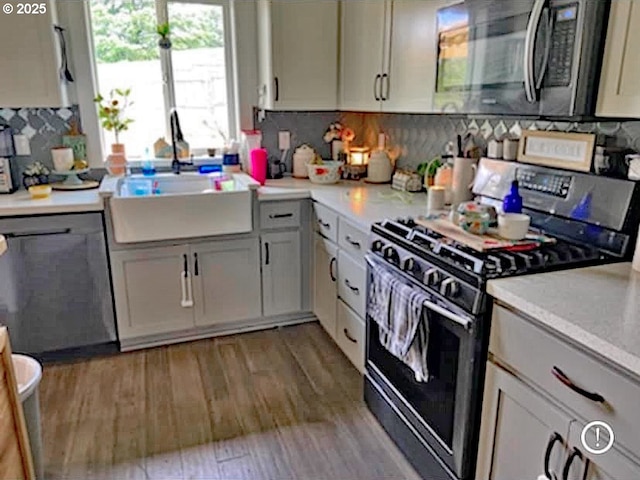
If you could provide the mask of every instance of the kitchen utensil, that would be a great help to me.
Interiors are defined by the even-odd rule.
[[[635,181],[640,180],[640,155],[634,154],[630,155],[626,155],[625,160],[628,167],[628,179]]]
[[[503,159],[503,142],[495,139],[488,142],[487,149],[487,156],[490,158],[499,159]]]
[[[323,161],[323,164],[308,164],[307,166],[309,178],[312,183],[321,184],[330,184],[337,183],[340,178],[340,170],[343,165],[343,162],[327,161]]]
[[[520,240],[526,237],[529,229],[531,219],[529,215],[517,213],[506,213],[498,216],[498,234],[503,238],[510,240]]]
[[[54,147],[51,151],[52,158],[55,171],[68,171],[72,169],[74,164],[74,156],[73,149],[69,147]]]
[[[445,188],[443,187],[434,185],[428,188],[427,195],[427,211],[432,212],[444,209],[445,203]]]
[[[296,178],[308,178],[309,176],[307,166],[309,164],[314,160],[316,153],[314,149],[310,146],[306,144],[302,144],[294,151],[293,158],[293,170],[292,175]]]
[[[472,190],[473,184],[477,170],[477,159],[460,157],[456,157],[454,160],[451,188],[451,203],[455,205],[473,198]]]
[[[273,179],[278,179],[283,178],[283,174],[285,173],[286,169],[286,165],[279,160],[275,160],[269,164],[269,177]]]
[[[503,141],[503,147],[502,158],[505,160],[514,161],[517,159],[519,144],[519,139],[505,138]]]
[[[267,166],[267,150],[262,148],[258,148],[260,149],[255,149],[250,152],[251,162],[251,176],[262,185],[264,185],[266,181],[268,164]]]

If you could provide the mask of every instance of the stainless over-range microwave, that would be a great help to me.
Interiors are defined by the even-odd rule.
[[[609,0],[468,0],[463,3],[440,9],[437,13],[438,53],[435,105],[437,111],[446,112],[586,117],[594,114],[610,5]]]

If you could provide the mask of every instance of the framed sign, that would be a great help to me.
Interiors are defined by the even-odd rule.
[[[520,162],[584,172],[589,172],[591,169],[595,144],[595,134],[561,132],[549,131],[535,131],[527,130],[522,133],[519,145],[518,160]]]

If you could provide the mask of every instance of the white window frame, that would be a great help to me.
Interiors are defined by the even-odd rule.
[[[233,0],[154,0],[156,7],[156,16],[159,24],[168,20],[168,3],[198,4],[218,6],[223,7],[223,17],[225,56],[225,76],[227,92],[227,107],[229,127],[229,138],[238,138],[239,129],[238,118],[237,75],[236,46],[235,47]],[[160,50],[160,61],[162,70],[163,92],[163,97],[166,115],[165,124],[165,137],[170,140],[170,131],[169,112],[176,104],[171,50]],[[85,17],[90,57],[90,70],[93,88],[91,99],[95,98],[99,91],[97,68],[93,38],[93,29],[89,2],[86,2]],[[100,149],[103,155],[103,160],[109,153],[107,146],[104,131],[98,122],[97,128],[99,132]],[[194,148],[191,153],[195,156],[206,155],[206,148]],[[171,162],[166,159],[157,159],[158,162]]]

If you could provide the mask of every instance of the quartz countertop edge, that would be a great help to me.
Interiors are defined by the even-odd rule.
[[[593,356],[640,380],[640,273],[632,270],[630,263],[618,263],[606,265],[488,281],[488,294],[501,302],[524,314]]]
[[[49,197],[42,199],[32,199],[28,191],[22,190],[9,195],[0,195],[0,217],[21,216],[55,214],[93,212],[99,212],[104,210],[103,201],[97,188],[89,190],[63,191],[53,191]]]

